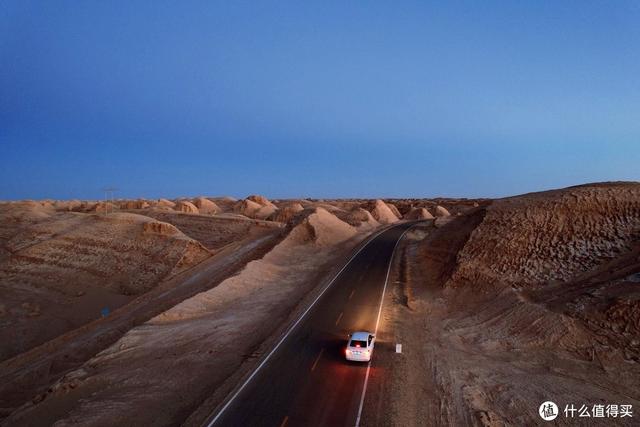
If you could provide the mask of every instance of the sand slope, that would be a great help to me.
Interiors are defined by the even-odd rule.
[[[340,220],[322,208],[318,208],[305,218],[290,231],[289,235],[262,259],[248,264],[241,274],[224,282],[216,288],[185,301],[152,321],[157,322],[170,319],[182,319],[196,315],[206,314],[225,302],[219,298],[224,293],[223,289],[228,288],[228,295],[235,299],[243,289],[254,289],[257,283],[269,283],[271,275],[284,276],[290,276],[292,280],[297,273],[286,273],[286,267],[295,260],[295,264],[299,267],[291,266],[295,270],[306,270],[305,264],[315,265],[318,260],[303,260],[304,255],[314,250],[319,250],[339,244],[353,237],[357,232],[354,228]],[[317,255],[321,260],[321,251]]]
[[[271,221],[286,223],[290,222],[298,213],[304,210],[303,206],[299,203],[290,203],[280,207],[279,209],[270,215],[267,219]]]
[[[403,216],[398,209],[393,203],[385,202],[385,203],[387,206],[393,213],[399,219],[403,217]]]
[[[159,280],[177,273],[207,258],[210,254],[202,245],[186,236],[174,227],[140,215],[117,213],[106,216],[71,213],[61,213],[41,220],[18,230],[3,245],[4,255],[0,264],[0,304],[4,314],[0,317],[3,327],[0,332],[3,343],[1,357],[3,359],[54,337],[67,330],[81,325],[100,316],[101,310],[106,307],[112,310],[125,303],[133,296],[144,292],[157,284]]]
[[[442,206],[439,205],[435,207],[435,216],[438,217],[446,217],[450,216],[450,212],[445,208]]]
[[[226,196],[224,197],[212,197],[208,199],[212,201],[220,208],[222,212],[232,212],[234,204],[236,204],[238,200],[232,197]]]
[[[178,201],[173,208],[177,211],[187,213],[199,213],[199,211],[197,207],[192,203],[188,201],[182,200]]]
[[[431,219],[435,218],[431,214],[427,209],[423,207],[418,207],[420,208],[413,208],[405,215],[405,219],[413,220],[426,219]]]
[[[419,419],[434,425],[534,425],[541,421],[536,411],[542,401],[552,400],[560,404],[579,402],[587,404],[624,402],[637,407],[640,403],[640,183],[604,183],[531,194],[499,200],[487,207],[480,206],[438,228],[408,234],[409,244],[403,245],[401,252],[408,261],[396,269],[395,295],[384,315],[392,318],[390,336],[410,337],[411,343],[422,343],[413,351],[413,344],[402,359],[389,360],[396,368],[389,388],[390,412],[395,414],[394,424],[404,425]],[[635,425],[631,418],[608,418],[606,425]]]
[[[157,205],[159,207],[164,207],[173,209],[174,208],[176,204],[172,201],[165,199],[162,198],[158,200]]]
[[[275,206],[274,204],[269,201],[266,197],[259,195],[251,195],[247,197],[247,200],[249,200],[258,204],[262,206]]]
[[[555,280],[566,281],[580,273],[588,271],[623,252],[631,249],[632,242],[640,237],[640,184],[612,184],[608,186],[585,186],[525,195],[496,201],[487,209],[485,219],[474,232],[458,258],[459,265],[453,279],[458,282],[468,281],[489,283],[500,281],[519,286]]]
[[[236,203],[233,208],[233,212],[243,215],[249,218],[260,219],[265,219],[272,215],[276,212],[277,208],[276,206],[270,203],[262,204],[250,199],[246,199]],[[251,197],[257,198],[257,196],[253,196]]]
[[[388,224],[393,223],[398,221],[399,219],[394,213],[392,209],[384,202],[381,200],[376,200],[373,208],[371,211],[372,216],[381,224]]]
[[[349,248],[357,242],[356,230],[322,208],[311,211],[292,228],[288,236],[261,259],[249,263],[239,274],[224,281],[214,288],[186,300],[141,326],[134,328],[115,344],[95,357],[81,368],[72,372],[52,387],[45,401],[12,414],[12,423],[22,416],[51,422],[57,418],[62,425],[79,420],[92,425],[125,423],[133,418],[140,425],[158,423],[175,424],[183,421],[212,391],[212,385],[218,384],[238,368],[247,355],[286,318],[297,303],[316,284],[318,272],[334,257],[339,248]],[[51,413],[50,408],[58,408],[59,414]]]
[[[376,228],[380,226],[380,223],[374,218],[370,212],[362,208],[356,207],[348,212],[339,215],[340,218],[351,225],[359,229],[367,229],[371,230]]]
[[[200,197],[193,200],[193,204],[198,208],[199,213],[204,214],[212,215],[221,212],[221,208],[216,205],[216,203],[210,200],[203,197]]]
[[[218,214],[214,216],[206,215],[197,215],[180,213],[173,211],[161,211],[152,209],[143,211],[142,210],[141,214],[172,224],[182,231],[184,234],[196,240],[202,244],[208,249],[213,250],[218,250],[231,243],[259,233],[264,230],[267,225],[251,219],[242,216],[230,214]]]

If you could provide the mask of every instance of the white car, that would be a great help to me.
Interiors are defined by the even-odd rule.
[[[355,332],[349,335],[349,339],[345,353],[346,359],[350,361],[354,361],[369,362],[374,348],[375,340],[375,335],[369,332]]]

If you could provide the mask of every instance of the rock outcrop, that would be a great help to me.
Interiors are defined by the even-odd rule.
[[[568,280],[578,274],[592,269],[615,256],[630,250],[634,241],[640,238],[640,184],[630,183],[613,183],[609,184],[590,185],[530,194],[498,200],[488,207],[483,221],[474,231],[458,257],[458,267],[453,279],[459,282],[470,281],[487,284],[498,282],[522,285]]]

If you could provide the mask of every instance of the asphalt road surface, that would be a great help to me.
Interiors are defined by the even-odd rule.
[[[396,244],[406,230],[416,222],[400,224],[384,231],[368,243],[339,274],[333,283],[296,325],[239,391],[211,416],[207,424],[213,426],[356,426],[369,368],[375,369],[376,351],[380,351],[380,341],[376,343],[370,368],[367,363],[346,361],[344,355],[348,333],[355,331],[375,331],[380,310],[389,267]]]

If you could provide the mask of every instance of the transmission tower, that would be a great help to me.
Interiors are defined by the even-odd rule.
[[[109,214],[109,200],[111,204],[111,213],[113,213],[114,199],[114,195],[117,190],[118,192],[118,189],[114,187],[105,187],[107,188],[103,188],[103,189],[105,196],[105,214]]]

